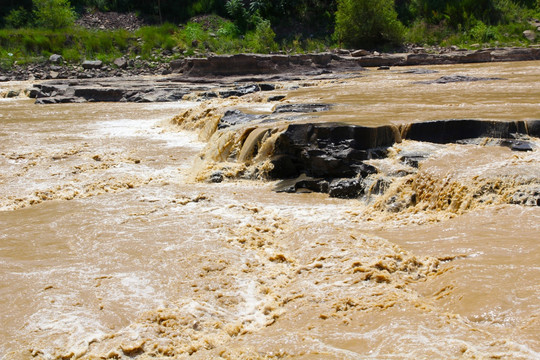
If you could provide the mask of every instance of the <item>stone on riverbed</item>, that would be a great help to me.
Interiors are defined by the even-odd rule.
[[[63,57],[61,55],[57,54],[52,54],[49,58],[49,62],[55,64],[61,64],[63,61]]]
[[[274,191],[279,192],[293,193],[300,192],[305,192],[307,191],[312,192],[327,193],[329,189],[328,181],[322,178],[315,178],[304,175],[306,174],[301,174],[300,176],[294,179],[290,179],[284,180],[280,182],[275,186]]]
[[[99,69],[102,67],[103,63],[102,61],[98,60],[87,60],[82,63],[82,67],[85,69]]]
[[[352,179],[337,179],[331,182],[329,188],[328,194],[332,197],[350,199],[357,198],[363,194],[364,190],[364,185],[359,179],[356,178]]]

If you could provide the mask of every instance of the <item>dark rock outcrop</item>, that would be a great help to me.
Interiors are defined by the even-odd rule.
[[[275,143],[273,163],[275,168],[268,174],[272,177],[295,177],[302,173],[314,177],[337,178],[346,178],[355,176],[359,173],[366,170],[362,161],[384,155],[385,149],[393,145],[400,137],[398,129],[393,126],[385,126],[377,128],[337,124],[291,124],[279,137]]]
[[[364,161],[371,159],[384,158],[387,154],[387,148],[404,139],[442,144],[453,143],[469,143],[508,147],[514,151],[532,151],[536,145],[522,138],[526,136],[540,137],[540,120],[518,121],[513,122],[474,120],[445,120],[409,124],[398,127],[394,126],[367,127],[341,124],[290,124],[284,132],[279,135],[274,148],[274,155],[271,160],[273,168],[268,175],[275,179],[290,179],[279,184],[276,190],[291,192],[307,190],[328,193],[333,197],[348,198],[366,197],[384,193],[394,179],[413,173],[421,161],[429,158],[430,152],[414,152],[401,154],[399,160],[410,167],[392,173],[378,174],[378,170]],[[412,198],[406,202],[389,200],[388,209],[398,211],[416,201]],[[527,203],[537,202],[537,193],[515,197],[516,203]]]
[[[535,121],[521,121],[511,122],[497,121],[475,120],[441,120],[437,121],[420,122],[407,125],[403,132],[403,137],[411,140],[438,143],[454,143],[462,140],[486,137],[504,139],[512,139],[514,134],[529,134],[528,125]],[[539,136],[536,134],[530,134],[533,136]]]
[[[150,84],[145,81],[137,81],[133,80],[127,81],[115,81],[111,79],[98,82],[81,80],[53,81],[36,84],[28,90],[29,97],[36,98],[36,104],[74,103],[87,102],[168,102],[181,100],[184,96],[192,91],[188,86],[178,86],[168,83],[154,83]]]
[[[329,187],[328,192],[331,197],[342,198],[348,199],[357,198],[363,194],[364,190],[364,184],[359,179],[355,178],[353,179],[337,179],[331,182]]]

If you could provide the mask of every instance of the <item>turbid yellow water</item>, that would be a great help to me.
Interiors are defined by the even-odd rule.
[[[540,275],[540,207],[509,204],[515,189],[532,190],[540,184],[540,140],[530,139],[537,147],[533,152],[518,153],[502,147],[469,145],[439,145],[405,141],[394,146],[387,159],[370,162],[383,172],[402,171],[406,174],[382,196],[374,196],[368,201],[332,199],[322,194],[285,194],[272,192],[273,183],[259,180],[229,180],[219,184],[196,181],[201,168],[199,153],[224,153],[226,134],[212,136],[213,128],[204,124],[220,113],[194,116],[203,123],[184,131],[169,119],[187,110],[200,111],[200,103],[146,104],[75,104],[36,106],[29,100],[22,98],[0,101],[0,355],[4,359],[137,358],[255,359],[260,358],[329,359],[489,359],[532,359],[540,357]],[[429,67],[439,73],[418,75],[371,70],[348,80],[314,82],[297,90],[287,90],[299,83],[281,84],[289,102],[336,103],[334,109],[308,121],[345,121],[368,125],[454,118],[470,118],[512,120],[540,118],[539,62],[495,64]],[[469,83],[419,85],[412,82],[429,80],[450,74],[507,79]],[[268,112],[273,104],[240,99],[201,105],[210,108],[238,107],[256,112]],[[398,159],[400,153],[427,150],[432,154],[413,174]],[[416,205],[393,212],[385,206],[390,198],[405,199],[415,193]],[[198,139],[223,139],[221,144],[206,144]]]

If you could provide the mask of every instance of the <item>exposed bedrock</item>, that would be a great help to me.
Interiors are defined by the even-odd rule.
[[[270,178],[284,180],[276,186],[276,191],[285,192],[301,192],[308,191],[328,193],[331,197],[350,198],[368,197],[384,193],[397,179],[416,173],[419,164],[431,155],[430,151],[402,152],[397,160],[404,165],[402,169],[389,173],[381,173],[366,160],[386,158],[390,147],[403,140],[412,140],[433,143],[432,151],[441,148],[439,144],[458,143],[508,147],[514,151],[532,151],[536,146],[533,141],[527,141],[527,137],[540,137],[540,120],[518,121],[509,122],[476,120],[444,120],[409,124],[399,126],[389,125],[377,127],[368,127],[333,123],[316,124],[312,123],[291,124],[276,138],[273,155],[270,160],[274,167],[268,173]],[[512,199],[513,203],[532,205],[538,204],[538,195],[536,190],[517,194]]]
[[[467,139],[482,138],[513,139],[515,134],[523,134],[536,137],[540,137],[540,120],[520,121],[513,121],[509,122],[499,121],[475,120],[441,120],[439,121],[434,121],[414,123],[404,126],[402,132],[405,139],[438,143],[451,143]]]
[[[443,64],[475,63],[507,61],[527,61],[540,59],[540,48],[496,48],[492,49],[453,51],[440,54],[416,53],[407,53],[385,54],[370,53],[363,56],[344,56],[336,54],[328,53],[293,55],[270,55],[248,54],[213,56],[206,58],[190,58],[170,64],[173,72],[180,73],[190,76],[230,76],[250,74],[254,75],[304,71],[311,69],[351,69],[365,67],[434,65]]]
[[[182,72],[190,76],[212,75],[223,76],[227,76],[249,74],[275,74],[296,68],[309,67],[326,67],[330,65],[333,56],[329,53],[294,55],[290,56],[286,55],[266,55],[244,54],[217,56],[213,56],[206,58],[190,58],[175,66],[173,71]]]
[[[59,80],[44,82],[40,84],[35,84],[28,91],[29,97],[36,98],[36,104],[97,102],[170,102],[182,100],[185,95],[201,92],[200,98],[226,98],[234,96],[238,97],[262,91],[270,91],[275,90],[275,85],[266,83],[250,83],[241,85],[215,84],[210,83],[203,85],[192,82],[183,82],[174,78],[155,80],[140,78],[135,78],[120,80],[112,78],[109,79],[91,80]],[[218,85],[222,89],[218,91],[209,91]]]
[[[525,141],[515,138],[517,134],[540,137],[540,120],[510,122],[475,120],[442,120],[409,124],[400,126],[388,125],[376,127],[336,124],[291,124],[276,140],[273,159],[274,169],[268,174],[273,178],[291,178],[303,174],[317,178],[349,178],[365,172],[365,160],[384,157],[388,148],[404,139],[442,144],[462,142],[473,139],[485,138],[502,139],[492,145],[506,146],[517,151],[533,150],[533,145]],[[404,160],[412,166],[418,166],[418,162],[423,159],[425,154],[404,154]]]
[[[175,84],[155,82],[151,84],[144,80],[137,80],[133,79],[127,80],[110,79],[97,82],[90,80],[63,80],[46,82],[39,84],[34,84],[32,88],[28,90],[29,97],[36,99],[36,104],[72,103],[90,102],[168,102],[181,100],[187,94],[193,91],[194,87],[182,86]]]
[[[399,129],[393,126],[370,127],[336,124],[291,124],[279,137],[276,141],[272,161],[274,165],[274,169],[270,171],[269,175],[274,178],[288,178],[297,176],[303,173],[312,177],[347,178],[363,172],[365,167],[362,161],[374,158],[383,157],[386,149],[401,139]]]

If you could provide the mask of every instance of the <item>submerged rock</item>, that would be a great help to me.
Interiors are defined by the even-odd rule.
[[[430,69],[420,68],[416,69],[412,69],[404,71],[403,71],[400,73],[407,74],[431,74],[438,73],[438,71]]]
[[[284,95],[275,95],[270,97],[266,100],[269,102],[281,101],[282,100],[286,98],[286,96]]]
[[[343,198],[348,199],[357,198],[363,194],[364,190],[364,185],[361,180],[354,178],[356,179],[336,179],[330,183],[328,194],[329,193],[330,197]]]
[[[273,113],[275,114],[284,113],[309,113],[327,111],[331,109],[331,104],[283,104],[275,106]]]
[[[406,153],[402,154],[399,158],[400,161],[405,164],[415,168],[418,168],[420,162],[428,158],[429,154],[428,153],[418,152],[409,152],[411,153]]]
[[[506,80],[502,78],[492,77],[493,78],[476,77],[461,75],[450,75],[448,76],[443,76],[435,80],[421,81],[415,82],[415,84],[445,84],[459,82],[468,82],[485,81]]]
[[[530,189],[523,189],[519,190],[514,194],[510,200],[511,204],[531,206],[540,206],[540,187]]]
[[[249,94],[257,92],[261,90],[259,86],[255,84],[251,84],[251,85],[240,86],[230,90],[225,90],[221,91],[218,93],[220,97],[225,98],[226,98],[234,96],[240,97]]]
[[[213,183],[219,183],[223,182],[224,178],[224,176],[222,171],[214,171],[210,176],[209,181]]]

